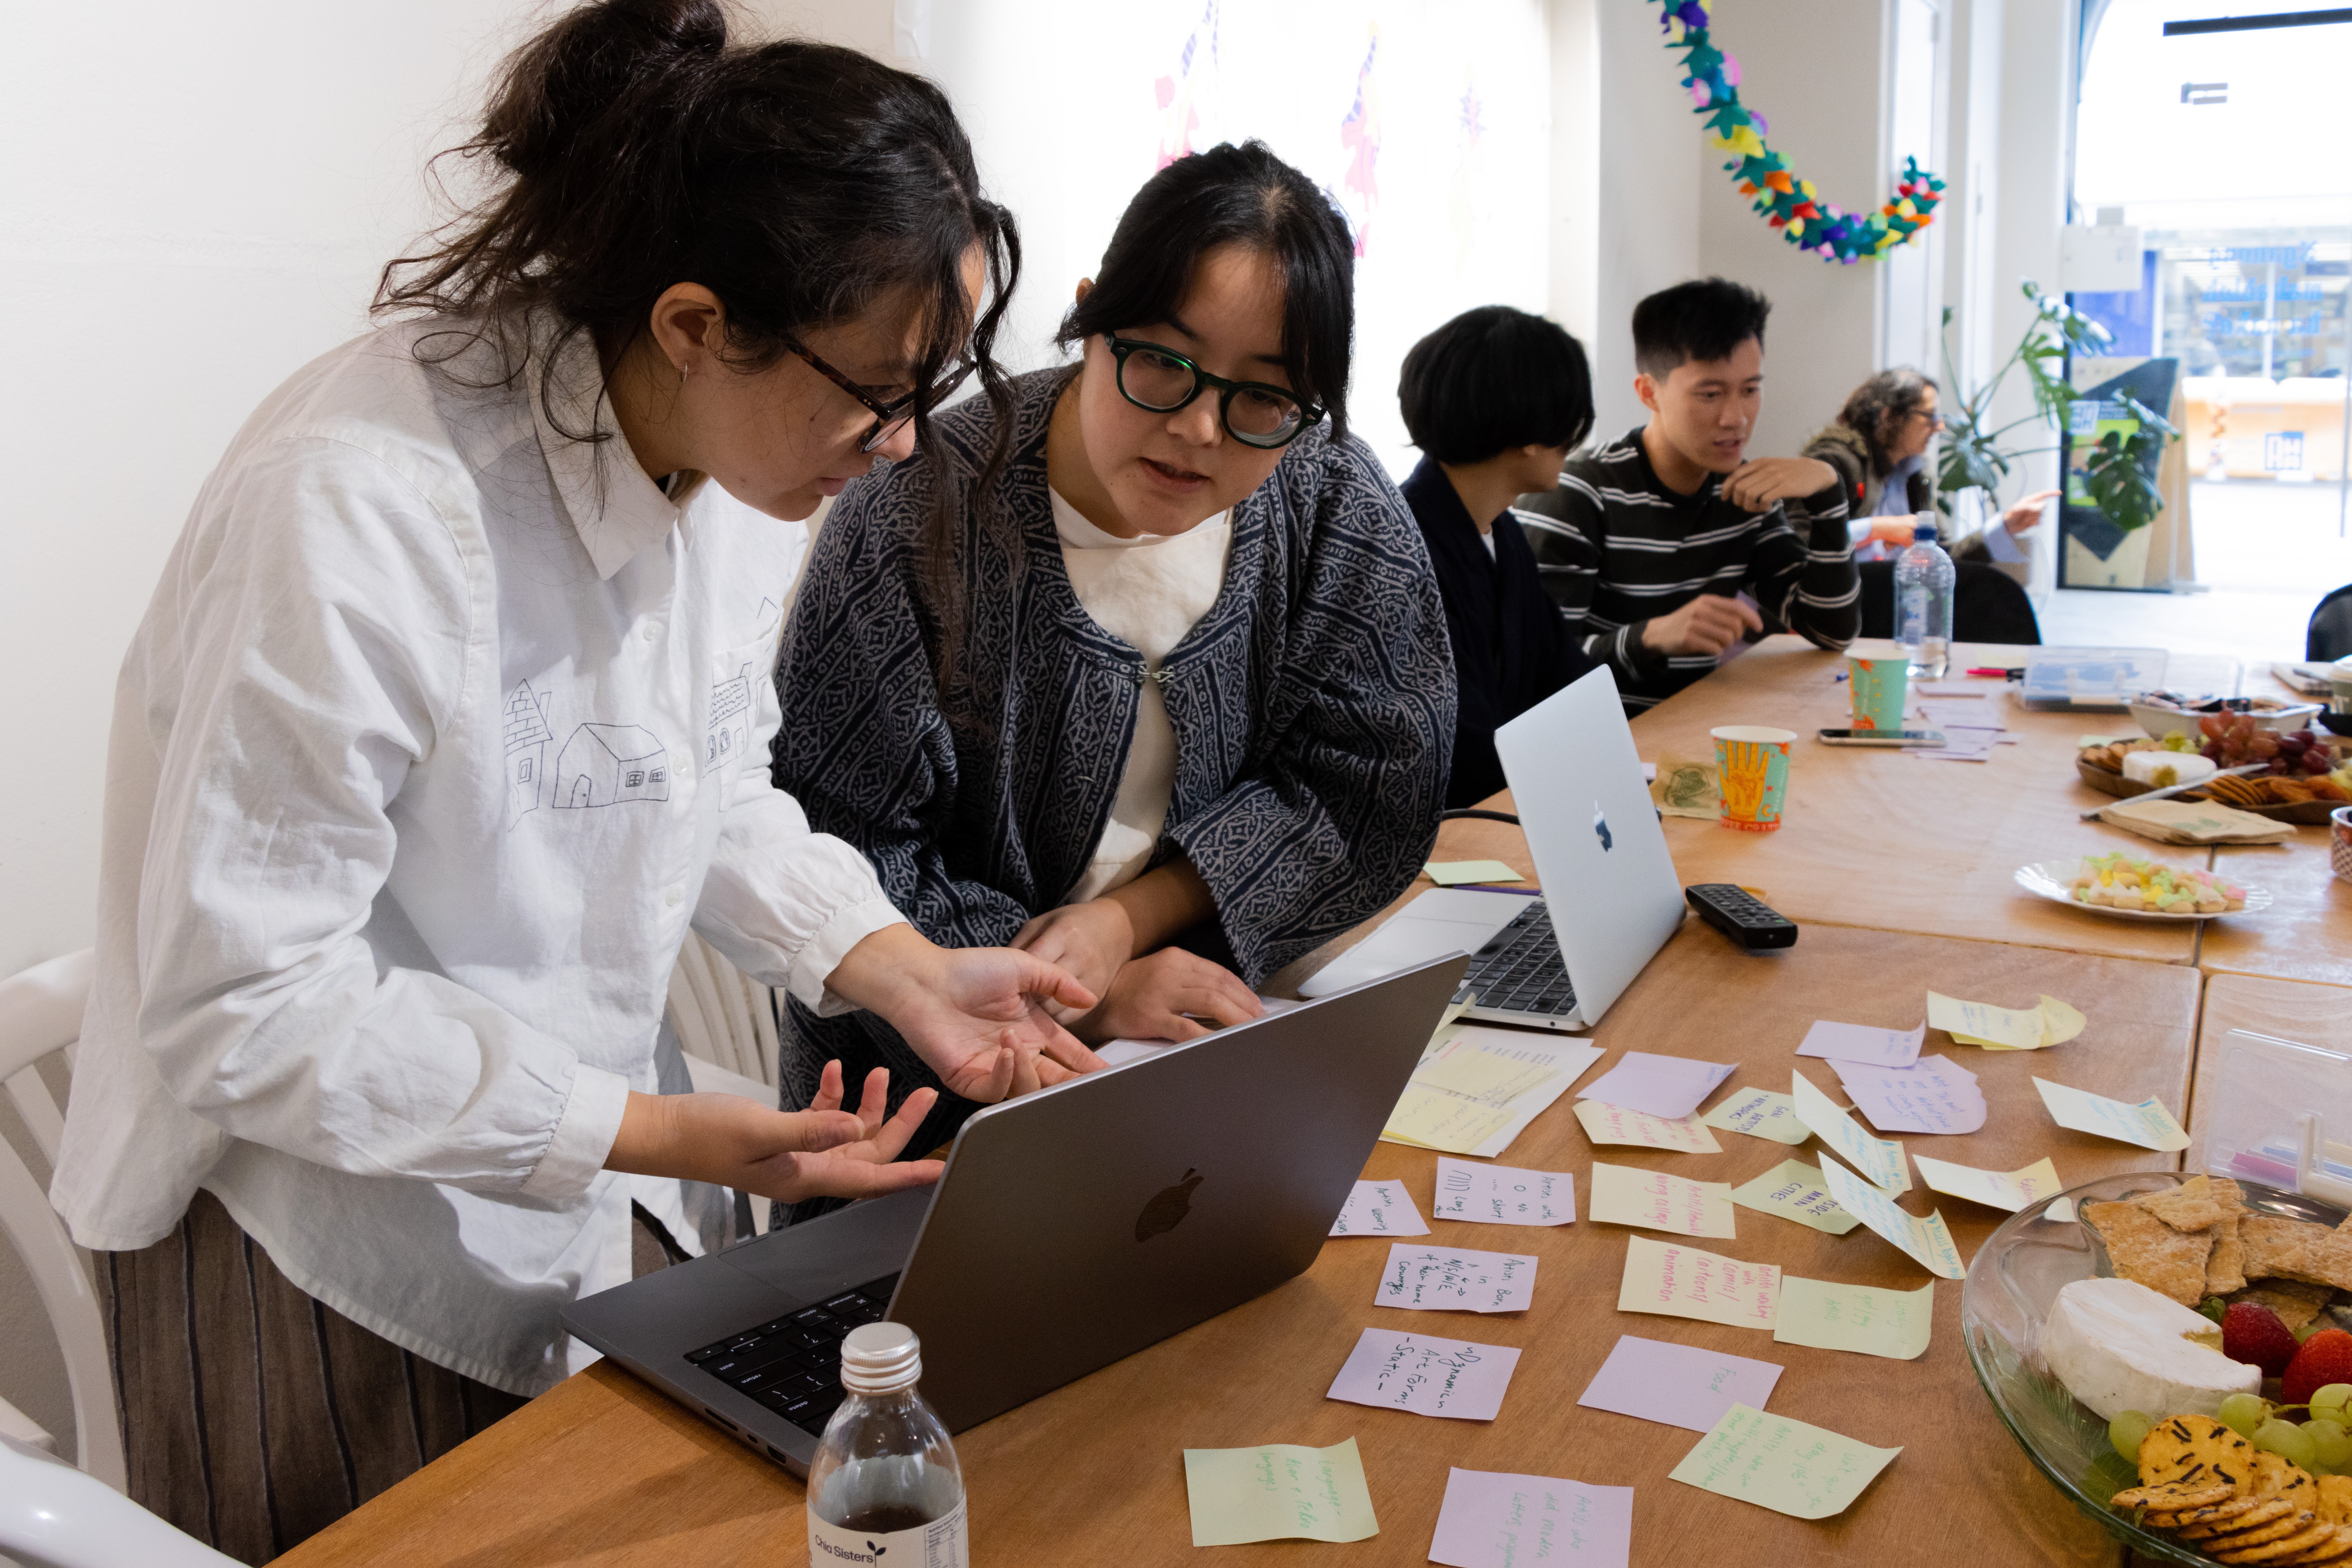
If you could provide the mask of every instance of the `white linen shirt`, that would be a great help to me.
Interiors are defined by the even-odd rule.
[[[84,1247],[135,1250],[168,1233],[199,1185],[212,1192],[295,1284],[366,1328],[452,1370],[520,1394],[543,1391],[572,1364],[559,1310],[629,1275],[629,1179],[602,1171],[629,1090],[650,1091],[667,979],[689,924],[749,974],[835,1013],[824,979],[856,941],[901,920],[855,849],[819,834],[769,776],[774,650],[806,535],[700,482],[673,505],[637,467],[622,437],[583,444],[560,431],[617,430],[584,332],[555,358],[553,420],[541,401],[546,334],[505,384],[484,342],[436,368],[411,353],[440,322],[375,331],[307,365],[257,410],[202,489],[123,666],[116,697],[104,806],[97,964],[52,1200]]]

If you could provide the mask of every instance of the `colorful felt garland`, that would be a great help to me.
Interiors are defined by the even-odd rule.
[[[1706,0],[1655,0],[1662,7],[1662,29],[1669,35],[1668,48],[1683,51],[1686,87],[1711,132],[1710,145],[1737,155],[1724,168],[1734,175],[1742,193],[1754,197],[1754,208],[1798,247],[1849,265],[1909,241],[1932,222],[1932,213],[1941,200],[1946,183],[1908,157],[1892,199],[1874,213],[1848,213],[1820,200],[1814,184],[1798,177],[1786,161],[1762,140],[1769,130],[1764,117],[1739,102],[1740,66],[1736,58],[1712,46]],[[1671,36],[1679,22],[1681,37]]]

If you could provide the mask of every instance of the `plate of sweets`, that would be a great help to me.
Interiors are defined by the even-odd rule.
[[[2341,1207],[2250,1180],[2155,1171],[2108,1176],[2034,1204],[2005,1221],[1972,1259],[1962,1290],[1961,1328],[1972,1367],[2001,1420],[2039,1468],[2084,1512],[2142,1556],[2168,1563],[2352,1564],[2352,1226]]]
[[[2032,863],[2018,868],[2012,878],[2021,888],[2037,897],[2111,916],[2133,920],[2200,921],[2229,914],[2262,912],[2273,900],[2268,889],[2242,885],[2203,869],[2174,867],[2120,852]]]

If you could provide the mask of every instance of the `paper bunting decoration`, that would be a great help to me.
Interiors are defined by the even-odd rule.
[[[1813,183],[1799,177],[1782,156],[1764,142],[1769,129],[1764,116],[1739,102],[1739,61],[1711,44],[1708,9],[1703,0],[1658,0],[1669,49],[1681,51],[1686,73],[1682,81],[1711,132],[1710,146],[1735,155],[1724,165],[1758,212],[1791,244],[1822,258],[1848,264],[1878,256],[1910,240],[1930,224],[1946,184],[1909,157],[1890,200],[1873,213],[1844,212],[1821,199]]]

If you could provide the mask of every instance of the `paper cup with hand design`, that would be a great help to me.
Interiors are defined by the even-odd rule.
[[[1794,731],[1762,726],[1724,726],[1710,731],[1717,746],[1718,787],[1722,803],[1720,821],[1727,827],[1751,832],[1767,832],[1778,829],[1786,798],[1791,746],[1797,738]]]
[[[1852,703],[1852,727],[1858,731],[1892,731],[1903,728],[1907,697],[1907,657],[1898,651],[1891,657],[1868,657],[1848,654]]]

